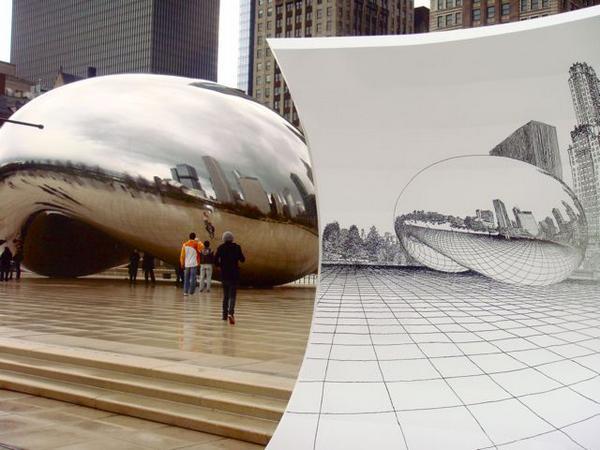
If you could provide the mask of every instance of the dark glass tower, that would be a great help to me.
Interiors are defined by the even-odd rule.
[[[216,81],[217,73],[219,0],[43,0],[13,0],[13,14],[11,62],[17,66],[17,76],[34,81],[41,80],[44,87],[50,87],[60,67],[66,72],[85,77],[89,66],[96,67],[98,75],[121,73],[155,73],[185,76]]]
[[[253,75],[254,53],[254,39],[255,17],[255,11],[257,0],[240,0],[239,38],[238,82],[238,88],[251,95],[253,91]]]

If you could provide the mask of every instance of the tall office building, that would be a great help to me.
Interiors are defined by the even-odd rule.
[[[414,8],[414,33],[425,33],[429,32],[430,13],[429,8],[423,6]]]
[[[271,210],[269,198],[262,185],[259,179],[255,177],[243,176],[238,176],[237,180],[243,195],[246,204],[255,207],[263,213],[268,214]]]
[[[98,75],[121,73],[153,73],[185,76],[216,81],[217,73],[219,0],[43,0],[13,0],[11,62],[17,66],[17,76],[36,82],[40,79],[44,88],[50,88],[59,68],[71,74],[82,77],[86,76],[88,67],[95,66]]]
[[[430,31],[440,31],[453,29],[466,28],[532,19],[578,9],[600,3],[598,0],[431,0],[430,7]]]
[[[206,155],[202,157],[209,175],[210,180],[215,194],[216,200],[225,203],[234,203],[234,194],[231,188],[228,180],[219,162],[211,156]]]
[[[569,71],[569,85],[573,102],[577,123],[580,125],[589,125],[593,124],[600,125],[600,82],[593,68],[585,63],[574,63]]]
[[[571,133],[572,142],[568,149],[569,158],[572,174],[574,190],[580,201],[586,214],[588,225],[588,231],[591,242],[600,243],[600,82],[593,68],[586,64],[577,63],[570,67],[569,84],[577,122],[575,129]]]
[[[187,164],[179,164],[175,167],[170,169],[171,170],[171,174],[174,180],[191,189],[199,190],[204,198],[206,194],[201,185],[199,179],[196,169],[194,167]]]
[[[337,0],[256,0],[255,21],[253,79],[253,96],[259,101],[277,112],[298,127],[299,120],[287,87],[266,42],[266,38],[275,37],[305,37],[401,34],[412,33],[414,29],[413,0],[379,0],[359,1]]]
[[[239,51],[237,81],[237,88],[252,96],[253,82],[253,74],[252,69],[254,61],[254,46],[255,14],[256,0],[240,0],[239,38]]]
[[[561,180],[562,178],[562,169],[556,127],[540,122],[534,121],[530,121],[515,131],[490,151],[490,155],[495,156],[501,156],[519,160],[529,163],[545,170]]]
[[[503,201],[499,199],[493,199],[493,205],[495,210],[498,223],[498,228],[501,230],[509,230],[512,226],[506,207]]]

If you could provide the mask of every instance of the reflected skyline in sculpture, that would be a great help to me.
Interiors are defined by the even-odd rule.
[[[223,231],[230,230],[245,247],[249,261],[242,274],[244,284],[278,284],[292,280],[316,269],[318,254],[318,239],[315,192],[310,175],[308,150],[299,131],[292,132],[288,123],[272,111],[231,89],[208,82],[175,77],[146,75],[121,75],[96,78],[71,84],[43,95],[20,110],[15,116],[43,120],[46,126],[44,133],[5,127],[0,132],[0,184],[2,219],[0,223],[0,238],[24,235],[29,254],[24,263],[44,275],[81,275],[98,271],[99,267],[84,268],[85,264],[52,263],[33,250],[31,230],[47,229],[50,215],[61,214],[64,222],[90,225],[100,242],[109,242],[118,249],[94,266],[110,267],[123,261],[122,252],[131,247],[147,251],[172,264],[176,263],[181,242],[194,228],[202,239],[218,239]],[[59,247],[68,242],[70,225],[62,224],[62,238],[54,237]],[[100,98],[113,99],[118,97],[119,103],[98,103]],[[89,251],[85,242],[78,242],[82,253]],[[80,252],[75,252],[75,259],[82,259]]]
[[[587,223],[580,203],[566,185],[546,172],[525,163],[507,158],[490,156],[470,156],[450,159],[432,165],[415,176],[403,191],[397,202],[395,212],[395,230],[404,247],[411,256],[426,266],[439,271],[458,272],[473,270],[495,279],[513,284],[540,285],[556,283],[568,277],[581,263],[587,244]],[[425,188],[438,185],[433,195],[426,193]],[[470,171],[471,175],[466,180],[463,175]]]

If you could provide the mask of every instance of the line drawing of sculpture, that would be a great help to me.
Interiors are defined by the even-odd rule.
[[[132,247],[151,254],[168,263],[176,265],[181,243],[192,230],[203,240],[218,239],[225,230],[232,231],[243,246],[248,261],[241,270],[242,283],[248,285],[275,285],[292,281],[316,270],[318,261],[317,209],[297,211],[296,204],[303,201],[302,195],[314,197],[314,186],[307,173],[309,154],[302,134],[274,112],[237,91],[211,82],[170,76],[137,74],[105,76],[79,81],[51,91],[33,100],[15,114],[14,119],[39,121],[45,124],[44,131],[6,125],[0,129],[0,239],[12,242],[18,235],[24,238],[24,265],[43,276],[70,277],[92,274],[125,263]],[[244,184],[246,198],[237,190],[236,173],[252,182],[253,192]],[[306,192],[298,193],[294,181],[301,182]],[[276,204],[268,199],[282,199]]]
[[[566,184],[539,168],[510,158],[483,155],[455,157],[436,162],[416,174],[401,192],[396,203],[394,215],[395,230],[403,246],[412,257],[429,268],[445,272],[463,272],[471,270],[500,281],[521,285],[546,285],[559,282],[567,278],[582,262],[587,244],[587,223],[583,208],[575,195]]]

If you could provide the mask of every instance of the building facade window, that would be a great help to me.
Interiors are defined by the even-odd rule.
[[[510,4],[508,3],[503,3],[501,7],[501,12],[502,16],[506,16],[510,15]]]
[[[488,6],[487,11],[487,15],[488,19],[492,19],[495,18],[495,6]]]
[[[453,14],[450,14],[446,15],[446,26],[448,27],[453,25]]]
[[[475,21],[479,21],[481,18],[481,10],[479,9],[474,9],[472,12],[472,20]]]
[[[521,0],[520,5],[520,10],[523,11],[527,11],[528,7],[528,0]]]
[[[444,16],[438,16],[437,19],[437,28],[443,28],[444,26]]]
[[[539,7],[539,1],[537,0],[531,0],[531,9],[533,10],[537,10]]]

